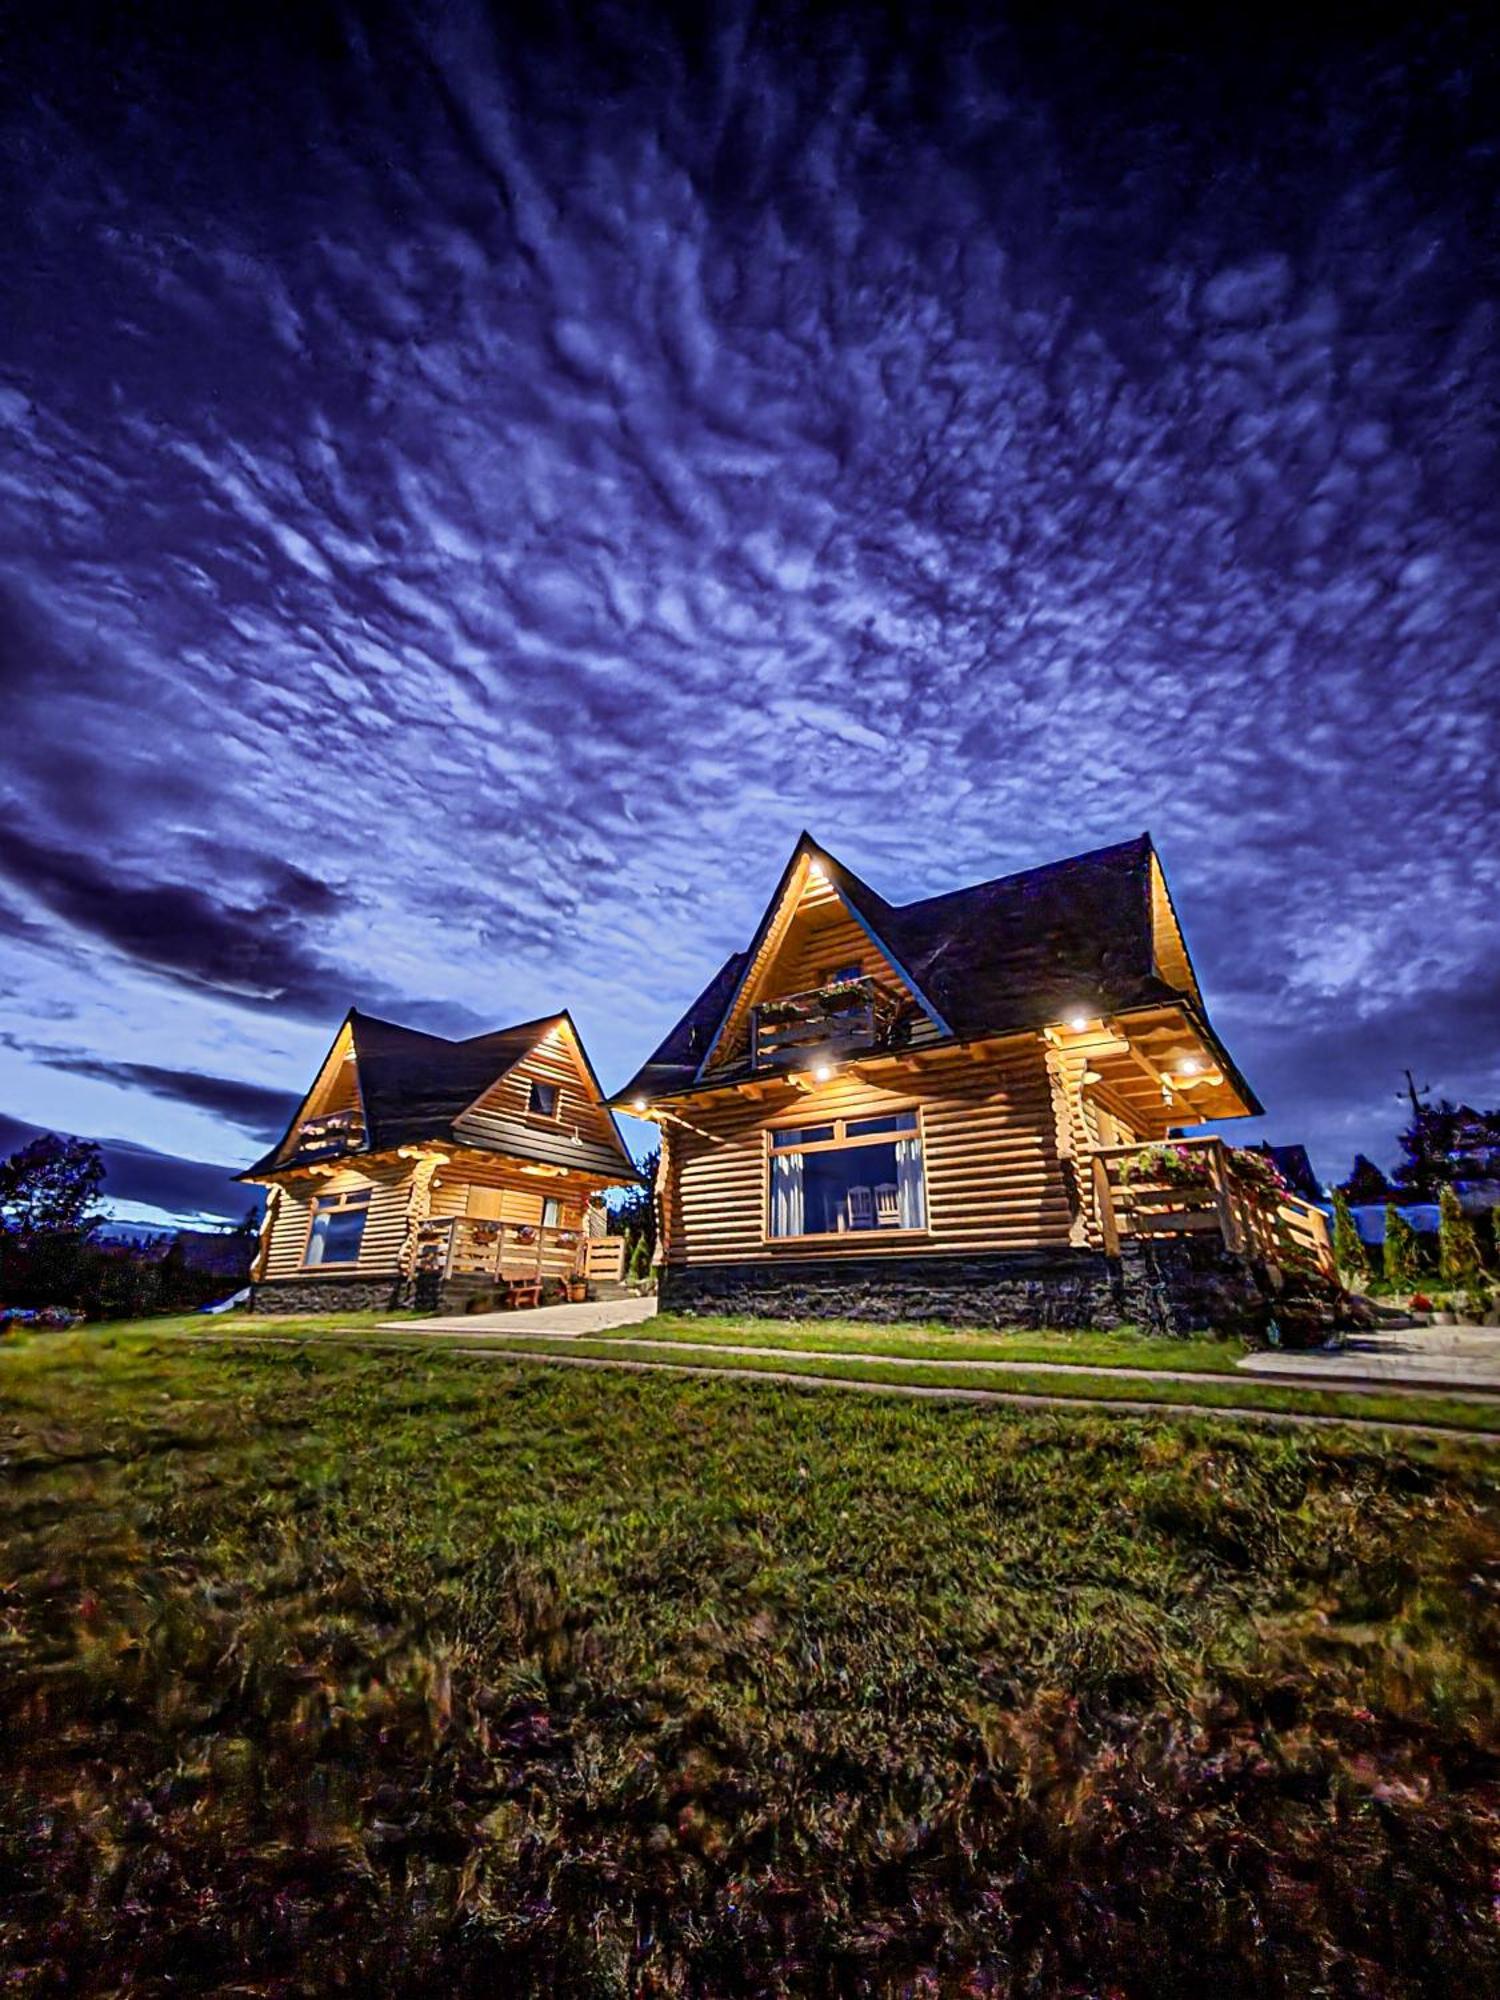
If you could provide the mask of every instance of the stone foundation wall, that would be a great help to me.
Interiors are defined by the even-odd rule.
[[[1238,1324],[1264,1310],[1263,1294],[1256,1275],[1243,1260],[1199,1241],[1133,1246],[1117,1260],[1084,1250],[981,1254],[925,1253],[908,1256],[844,1257],[667,1267],[661,1275],[660,1300],[662,1311],[783,1318],[846,1318],[876,1322],[928,1320],[966,1326],[1107,1329],[1127,1323],[1170,1334]]]
[[[262,1282],[252,1286],[251,1310],[258,1313],[308,1316],[341,1312],[390,1310],[407,1302],[408,1283],[399,1276],[316,1279],[297,1278]]]

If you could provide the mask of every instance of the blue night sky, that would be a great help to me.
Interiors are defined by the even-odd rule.
[[[458,1034],[571,1005],[607,1085],[619,1085],[755,920],[802,825],[894,901],[928,894],[1151,829],[1160,846],[1218,1026],[1271,1111],[1249,1134],[1307,1142],[1325,1175],[1392,1152],[1402,1064],[1454,1097],[1499,1099],[1500,356],[1497,341],[1500,55],[1481,15],[1353,11],[1335,32],[1306,8],[1237,28],[1227,10],[887,10],[811,16],[731,3],[669,17],[589,5],[520,32],[482,11],[60,6],[11,27],[1,140],[0,631],[6,746],[0,842],[0,1143],[38,1125],[110,1140],[111,1188],[130,1214],[242,1210],[226,1180],[281,1124],[348,1004]]]

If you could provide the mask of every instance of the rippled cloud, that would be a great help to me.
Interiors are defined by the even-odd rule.
[[[1,1075],[14,1111],[200,1153],[231,1104],[162,1090],[147,1075],[179,1070],[274,1094],[301,1087],[349,1001],[457,1033],[571,1004],[608,1082],[623,1076],[754,921],[802,824],[896,900],[1153,830],[1224,1033],[1272,1110],[1265,1129],[1340,1172],[1355,1146],[1388,1155],[1400,1065],[1413,1059],[1454,1095],[1499,1098],[1495,823],[1500,642],[1493,54],[1462,19],[1242,39],[1188,14],[1150,47],[1104,9],[1059,22],[714,9],[702,34],[606,7],[550,36],[458,7],[160,27],[118,20],[81,64],[67,11],[30,27],[20,52],[30,107],[9,133],[0,224],[17,311],[0,363],[0,607],[11,756],[0,828]],[[217,1127],[224,1161],[245,1157],[239,1125]]]

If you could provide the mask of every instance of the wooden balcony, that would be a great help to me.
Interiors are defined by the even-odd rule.
[[[1328,1227],[1322,1211],[1293,1194],[1264,1192],[1248,1187],[1231,1169],[1228,1149],[1218,1137],[1205,1136],[1165,1142],[1184,1162],[1184,1172],[1201,1178],[1145,1179],[1132,1169],[1144,1150],[1140,1145],[1097,1149],[1090,1155],[1094,1203],[1105,1252],[1117,1256],[1123,1241],[1144,1238],[1157,1239],[1216,1233],[1228,1250],[1264,1263],[1286,1265],[1307,1258],[1330,1278],[1337,1276]]]
[[[821,1060],[837,1061],[884,1046],[892,1010],[873,978],[861,977],[763,1002],[751,1010],[751,1062],[755,1071],[806,1068]]]
[[[363,1114],[357,1109],[349,1109],[308,1119],[299,1130],[287,1159],[288,1164],[303,1164],[327,1159],[363,1147],[365,1137]]]

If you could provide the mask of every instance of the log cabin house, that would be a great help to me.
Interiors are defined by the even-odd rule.
[[[1225,1295],[1307,1262],[1331,1269],[1324,1218],[1307,1203],[1261,1184],[1217,1136],[1189,1136],[1161,1158],[1163,1174],[1143,1173],[1143,1148],[1203,1124],[1262,1110],[1212,1026],[1150,836],[905,905],[891,905],[804,833],[748,948],[727,960],[615,1103],[657,1124],[662,1138],[658,1191],[663,1308],[997,1323],[1195,1325],[1222,1311]]]
[[[602,1241],[589,1226],[604,1188],[640,1180],[569,1015],[560,1014],[456,1042],[351,1011],[279,1144],[238,1177],[269,1190],[253,1279],[254,1309],[285,1312],[390,1308],[404,1303],[449,1311],[479,1297],[492,1304],[530,1304],[574,1279],[619,1277],[607,1254],[621,1239]]]

